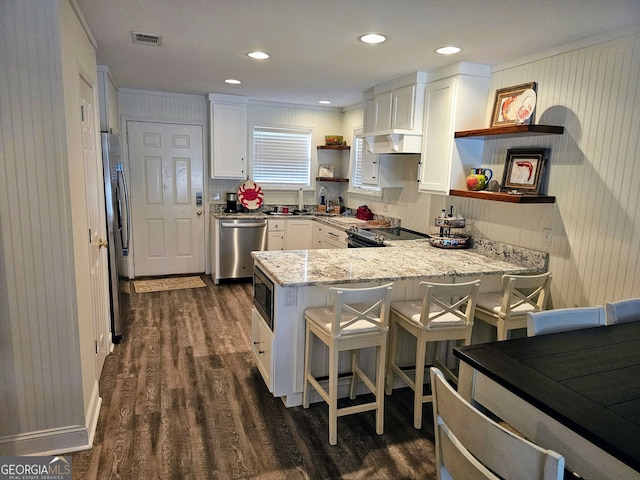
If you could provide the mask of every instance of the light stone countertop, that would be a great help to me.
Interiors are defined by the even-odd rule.
[[[389,247],[348,249],[331,249],[251,252],[255,262],[270,278],[282,286],[301,286],[345,284],[372,281],[395,281],[405,279],[432,278],[441,278],[451,276],[476,276],[482,274],[514,274],[539,273],[546,271],[548,255],[544,253],[487,241],[481,242],[478,248],[454,250],[439,249],[431,246],[427,241],[421,240],[388,242]]]
[[[352,222],[345,222],[345,219],[351,219],[366,225],[367,221],[354,219],[356,217],[346,217],[337,214],[333,215],[321,214],[310,212],[306,214],[297,215],[289,214],[272,215],[264,212],[256,211],[257,212],[230,213],[210,212],[213,217],[221,220],[225,219],[229,220],[234,219],[269,219],[273,220],[284,219],[308,219],[320,222],[336,228],[348,229]]]

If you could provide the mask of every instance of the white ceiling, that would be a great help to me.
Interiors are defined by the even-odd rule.
[[[98,43],[98,63],[108,66],[119,87],[196,94],[223,93],[270,101],[315,105],[320,100],[331,100],[337,108],[352,105],[362,101],[362,92],[375,85],[417,71],[428,71],[460,60],[494,65],[617,28],[640,23],[640,0],[77,0]],[[162,47],[132,44],[131,31],[162,35]],[[388,35],[387,43],[375,46],[362,44],[357,37],[370,31]],[[463,53],[450,57],[436,55],[435,48],[449,44],[460,46]],[[245,55],[254,49],[268,52],[272,58],[262,61],[252,60]],[[242,85],[232,86],[224,82],[228,78],[241,79]]]

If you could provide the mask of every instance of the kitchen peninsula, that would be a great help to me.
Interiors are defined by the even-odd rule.
[[[302,405],[304,356],[304,312],[305,308],[331,305],[328,290],[331,286],[344,285],[351,287],[373,286],[393,282],[393,297],[395,301],[421,298],[419,283],[423,281],[454,282],[459,279],[483,278],[482,291],[498,290],[502,274],[540,273],[547,270],[548,258],[545,253],[484,240],[478,238],[470,250],[446,250],[435,248],[423,240],[389,242],[385,248],[333,249],[253,252],[256,273],[269,282],[271,305],[267,310],[272,319],[267,319],[254,307],[252,311],[252,353],[271,394],[282,399],[287,407]],[[314,373],[318,376],[326,375],[321,356],[314,357]],[[350,360],[346,356],[340,359],[340,371],[347,370]],[[413,347],[409,346],[400,350],[406,352],[409,363]],[[340,396],[347,393],[347,384],[339,384]],[[362,360],[366,364],[369,352],[362,352]],[[318,348],[313,352],[323,352]]]

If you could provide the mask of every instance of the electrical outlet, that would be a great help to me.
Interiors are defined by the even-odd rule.
[[[285,287],[285,294],[284,305],[287,306],[294,306],[296,305],[297,297],[297,288],[293,287]]]
[[[383,211],[388,211],[388,203],[385,202],[383,203],[382,204]]]
[[[552,246],[553,232],[551,228],[546,228],[544,229],[543,230],[543,236],[544,234],[543,242],[545,246]]]
[[[212,197],[212,200],[214,201],[218,201],[222,198],[221,197],[220,193],[214,193]]]

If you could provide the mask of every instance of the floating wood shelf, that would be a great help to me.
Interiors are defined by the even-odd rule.
[[[495,127],[475,130],[458,131],[454,133],[454,138],[484,137],[500,135],[534,134],[542,135],[555,134],[563,134],[564,130],[564,126],[547,125],[531,124],[529,125],[515,125],[499,127]]]
[[[349,178],[337,177],[316,177],[316,181],[331,182],[338,182],[342,183],[349,182]]]
[[[323,145],[321,146],[317,146],[317,149],[322,150],[322,149],[331,150],[350,150],[350,146],[336,145]]]
[[[449,195],[454,196],[472,198],[495,201],[515,203],[525,204],[544,203],[555,203],[555,196],[537,195],[516,195],[503,192],[477,191],[461,190],[450,190]]]

